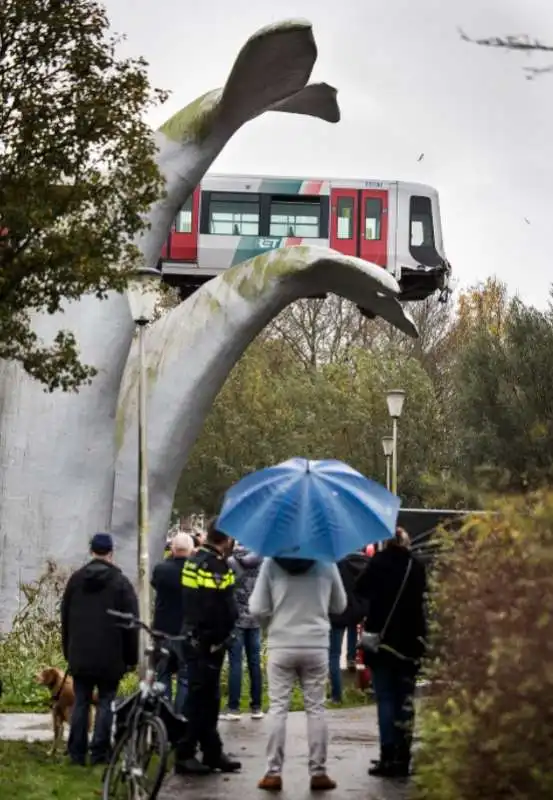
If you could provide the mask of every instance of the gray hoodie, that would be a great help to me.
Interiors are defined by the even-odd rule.
[[[335,564],[326,564],[300,559],[280,559],[265,559],[262,566],[249,602],[250,613],[268,628],[268,649],[277,648],[328,648],[330,627],[329,614],[341,614],[347,606],[347,599],[338,568]]]

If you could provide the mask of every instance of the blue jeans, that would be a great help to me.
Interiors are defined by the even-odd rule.
[[[331,687],[331,699],[336,702],[341,702],[342,696],[342,686],[340,662],[344,635],[347,629],[347,662],[354,662],[356,657],[357,631],[357,626],[351,626],[347,628],[331,626],[330,634],[329,653],[329,671]]]
[[[416,673],[412,665],[395,659],[387,659],[384,663],[377,657],[371,665],[373,686],[377,704],[378,722],[381,748],[385,751],[394,751],[407,759],[410,753],[414,722],[414,699],[416,680]]]
[[[176,675],[176,680],[177,684],[174,703],[174,707],[175,713],[186,715],[185,709],[188,692],[188,677],[186,663],[177,650],[167,646],[170,651],[170,656],[161,664],[157,674],[157,680],[164,684],[166,688],[165,695],[169,702],[173,702],[172,695],[172,681],[173,675]]]
[[[93,691],[96,685],[99,697],[96,710],[94,731],[90,749],[90,761],[91,765],[108,762],[111,754],[111,739],[112,717],[111,705],[116,695],[118,682],[97,680],[75,676],[73,680],[75,695],[75,704],[72,714],[68,745],[68,753],[72,762],[85,765],[88,749],[88,731]]]
[[[261,644],[260,628],[236,628],[235,637],[228,649],[229,665],[229,675],[228,682],[229,692],[228,707],[230,711],[239,711],[240,707],[242,678],[242,671],[243,651],[245,651],[250,681],[251,699],[251,710],[261,710],[262,702]]]

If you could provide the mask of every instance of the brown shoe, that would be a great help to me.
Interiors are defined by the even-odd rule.
[[[310,783],[310,787],[311,791],[326,791],[335,789],[338,784],[327,775],[323,774],[324,775],[316,775],[311,777]]]
[[[262,790],[269,791],[273,791],[277,792],[282,790],[282,779],[280,775],[276,775],[266,774],[258,783],[258,788]]]

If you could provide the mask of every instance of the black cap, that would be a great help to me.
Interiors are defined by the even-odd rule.
[[[107,555],[113,551],[113,541],[112,536],[108,533],[100,533],[95,533],[90,542],[90,551],[98,555]]]

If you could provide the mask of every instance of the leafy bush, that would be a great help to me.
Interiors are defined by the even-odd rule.
[[[46,570],[37,581],[20,586],[24,603],[13,620],[11,632],[0,638],[0,668],[4,692],[2,699],[4,705],[41,705],[46,701],[47,691],[36,683],[36,673],[46,666],[57,666],[64,668],[59,621],[60,602],[68,576],[52,562],[48,562]]]
[[[421,716],[421,748],[417,757],[416,798],[427,800],[549,800],[553,795],[553,574],[553,492],[501,502],[492,515],[471,518],[439,558],[433,579],[433,648],[428,668],[431,688]]]

